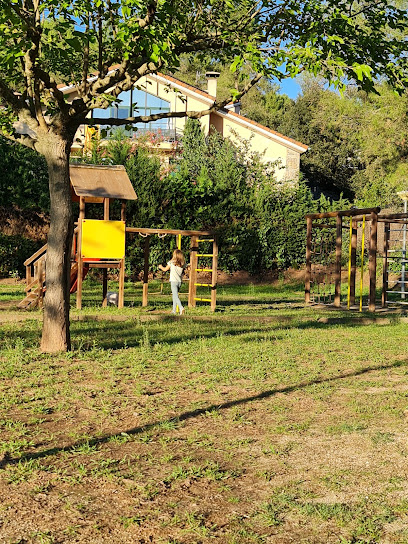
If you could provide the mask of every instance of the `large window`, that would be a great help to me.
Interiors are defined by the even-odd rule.
[[[119,97],[120,101],[117,105],[113,105],[106,109],[97,109],[93,110],[93,117],[106,119],[111,118],[120,119],[124,119],[132,116],[157,114],[170,111],[170,103],[145,91],[137,89],[133,90],[121,93]],[[129,136],[136,136],[147,131],[156,132],[161,132],[164,137],[171,137],[174,130],[172,119],[162,119],[146,123],[138,123],[132,126],[137,127],[136,131],[132,130]],[[112,132],[113,128],[101,125],[101,128],[107,128],[108,134]]]

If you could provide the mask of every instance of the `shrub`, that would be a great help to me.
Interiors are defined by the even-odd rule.
[[[23,277],[25,274],[25,268],[23,264],[25,260],[42,246],[42,242],[35,242],[19,235],[7,235],[0,233],[0,277],[16,276]]]

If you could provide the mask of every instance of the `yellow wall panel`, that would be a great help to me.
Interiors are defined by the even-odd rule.
[[[82,222],[82,235],[81,254],[82,258],[91,259],[121,259],[125,257],[125,223],[122,221],[116,221],[98,220],[84,219]]]

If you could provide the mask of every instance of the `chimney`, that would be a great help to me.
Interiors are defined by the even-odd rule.
[[[217,72],[206,72],[205,76],[207,80],[207,91],[209,95],[216,97],[217,93],[217,80],[221,73]]]

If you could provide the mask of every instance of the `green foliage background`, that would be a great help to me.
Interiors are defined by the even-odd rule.
[[[401,202],[396,194],[398,190],[408,189],[408,97],[396,95],[386,84],[378,85],[379,95],[367,94],[350,86],[343,96],[325,88],[323,81],[306,76],[301,82],[302,92],[295,101],[279,95],[278,88],[266,82],[260,83],[242,102],[243,113],[269,127],[310,146],[301,163],[302,178],[299,183],[278,185],[257,154],[250,153],[248,143],[243,141],[237,146],[215,134],[206,139],[197,122],[187,121],[181,154],[168,171],[164,171],[159,158],[142,142],[136,146],[129,142],[123,129],[117,131],[106,148],[95,142],[91,155],[78,159],[96,163],[125,164],[139,199],[128,206],[128,224],[145,227],[174,228],[217,229],[220,240],[220,266],[226,270],[247,270],[251,272],[302,265],[304,261],[305,214],[312,211],[344,208],[350,205],[392,207],[397,211],[401,211]],[[48,178],[45,163],[38,154],[0,137],[0,178],[1,206],[48,211]],[[0,243],[2,259],[1,275],[18,270],[22,273],[22,263],[30,252],[25,240],[8,240],[3,233]],[[154,236],[151,241],[151,269],[167,260],[175,245],[173,237],[160,240]],[[141,270],[143,254],[143,239],[130,236],[128,247],[129,272]],[[219,81],[219,94],[226,94],[234,84],[235,74],[218,66],[211,66],[222,71]],[[181,66],[179,76],[196,85],[199,65],[193,64],[194,74]],[[323,196],[316,201],[312,187],[331,195],[332,201]],[[338,199],[342,192],[349,200]]]

